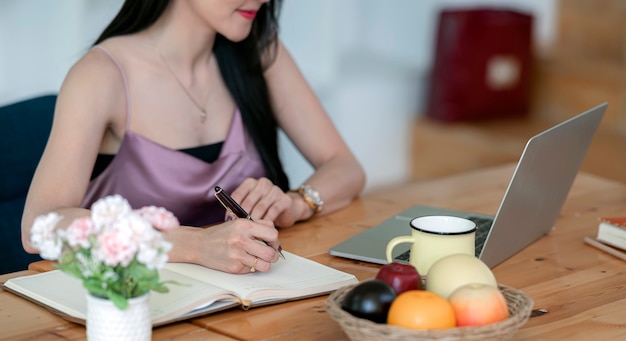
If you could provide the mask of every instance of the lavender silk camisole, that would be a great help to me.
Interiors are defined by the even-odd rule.
[[[111,53],[101,46],[96,46],[111,58],[121,73],[125,89],[127,118],[124,136],[118,152],[105,170],[90,182],[81,207],[88,208],[97,200],[108,195],[118,194],[127,199],[133,208],[151,205],[160,206],[169,210],[178,218],[182,225],[193,226],[202,226],[223,222],[225,215],[225,210],[214,197],[214,187],[218,185],[230,193],[246,178],[258,178],[266,176],[262,161],[243,124],[239,110],[235,111],[227,136],[217,159],[211,164],[183,152],[166,147],[130,131],[131,110],[129,89],[125,73],[121,65]]]

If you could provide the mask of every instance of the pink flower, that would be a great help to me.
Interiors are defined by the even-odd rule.
[[[172,213],[163,208],[152,206],[147,206],[138,210],[133,210],[128,201],[119,195],[113,195],[98,200],[91,206],[91,216],[76,219],[65,229],[55,228],[63,218],[55,212],[35,218],[31,231],[31,242],[44,259],[59,259],[59,268],[83,280],[83,284],[90,293],[105,288],[115,291],[108,294],[109,298],[122,296],[125,300],[155,289],[161,290],[165,284],[152,276],[144,276],[145,271],[154,271],[163,267],[168,260],[168,253],[173,245],[165,240],[161,231],[167,231],[179,227],[179,221]],[[123,303],[116,302],[118,308],[123,309]],[[133,271],[127,270],[132,261]]]
[[[95,250],[95,256],[107,265],[112,266],[120,265],[127,266],[132,260],[137,252],[138,246],[134,238],[132,238],[131,231],[124,229],[115,228],[104,231],[97,237],[97,246]]]
[[[95,226],[93,222],[90,217],[82,217],[84,218],[79,218],[73,221],[71,225],[67,228],[66,233],[67,242],[71,247],[75,247],[79,246],[83,248],[87,248],[90,246],[89,239],[90,235],[94,234],[95,230]]]
[[[134,211],[141,216],[149,220],[153,227],[159,230],[164,231],[169,231],[179,227],[180,224],[177,218],[169,211],[162,207],[150,206],[146,206]]]

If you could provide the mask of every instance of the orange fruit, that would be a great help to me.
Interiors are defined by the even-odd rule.
[[[398,295],[391,305],[388,313],[387,324],[414,330],[424,330],[452,328],[456,326],[456,321],[454,309],[448,300],[437,294],[426,290],[409,290]]]

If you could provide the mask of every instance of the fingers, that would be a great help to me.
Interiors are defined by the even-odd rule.
[[[291,209],[291,198],[278,187],[273,184],[268,178],[262,178],[257,180],[248,178],[232,193],[232,197],[239,202],[244,209],[255,219],[276,220],[277,217],[285,211]]]
[[[260,193],[265,193],[271,190],[274,186],[272,182],[268,179],[263,177],[258,179],[248,178],[243,181],[231,194],[231,197],[243,206],[245,201],[252,202],[256,197],[257,201],[261,195]],[[257,192],[256,194],[252,194],[253,192]]]
[[[262,259],[257,257],[253,257],[250,265],[243,264],[243,266],[240,272],[241,273],[263,272],[268,272],[271,268],[271,262],[268,262]]]
[[[249,271],[251,272],[255,272],[256,270],[256,266],[259,259],[260,258],[256,257],[255,258],[253,265],[251,266]]]
[[[280,255],[280,251],[282,250],[280,242],[278,238],[279,233],[275,226],[271,221],[265,220],[257,220],[256,223],[264,225],[269,228],[262,230],[266,233],[257,239],[257,241],[262,241],[266,245],[272,248],[272,249],[277,252],[273,254],[272,262],[276,261]]]
[[[266,272],[270,270],[272,262],[271,261],[267,261],[263,259],[256,256],[253,256],[249,254],[246,258],[246,260],[241,262],[241,267],[234,271],[237,273],[243,273],[262,272]]]
[[[254,272],[265,272],[270,271],[273,262],[265,260],[259,257],[244,252],[246,256],[240,257],[235,257],[231,258],[228,265],[224,270],[225,271],[231,273],[242,274]]]
[[[278,240],[278,232],[271,222],[261,220],[257,222],[253,222],[245,219],[237,219],[229,224],[233,234],[230,239],[229,245],[231,257],[234,261],[240,263],[241,267],[232,271],[238,273],[253,272],[252,269],[256,271],[268,271],[273,263],[277,261],[279,257],[277,250],[280,244]],[[265,245],[266,240],[269,245]]]

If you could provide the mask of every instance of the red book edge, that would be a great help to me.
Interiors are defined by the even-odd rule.
[[[621,228],[626,228],[626,217],[601,217],[600,220],[602,222],[607,222],[616,226],[623,227]]]

